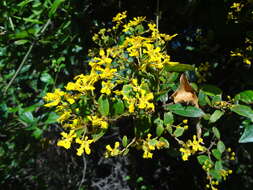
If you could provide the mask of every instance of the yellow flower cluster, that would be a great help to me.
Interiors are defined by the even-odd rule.
[[[142,22],[145,21],[145,17],[137,17],[133,19],[134,20],[128,21],[130,22],[124,25],[123,26],[124,30],[123,28],[123,32],[127,32],[127,31],[131,30],[131,28],[138,25]]]
[[[120,153],[120,149],[119,148],[120,144],[117,140],[117,143],[116,141],[113,149],[109,144],[108,146],[107,144],[106,149],[105,156],[106,158],[119,155]]]
[[[96,116],[88,116],[87,118],[92,122],[92,126],[99,126],[104,129],[107,129],[108,128],[108,124],[104,119],[100,118],[99,118]]]
[[[82,155],[83,153],[90,154],[90,145],[99,139],[94,136],[100,136],[104,134],[108,128],[110,121],[115,121],[116,116],[114,115],[110,104],[119,100],[124,105],[119,105],[121,112],[116,112],[118,113],[130,115],[139,113],[137,111],[143,110],[142,114],[149,114],[155,110],[155,101],[150,82],[150,76],[158,73],[167,65],[174,65],[178,62],[172,62],[170,56],[166,54],[165,47],[166,41],[170,40],[177,35],[160,34],[155,24],[146,24],[145,17],[137,17],[127,23],[124,21],[127,16],[127,11],[116,15],[113,19],[114,26],[111,28],[102,28],[98,33],[93,36],[93,40],[101,47],[88,52],[90,57],[88,64],[90,69],[87,73],[76,76],[72,82],[68,82],[65,87],[65,91],[57,89],[52,93],[47,93],[44,99],[46,102],[45,107],[54,107],[59,117],[57,120],[63,127],[66,132],[61,133],[62,137],[59,141],[57,145],[69,149],[74,141],[81,146],[77,150],[77,155]],[[116,155],[120,144],[116,143],[114,149],[107,145],[108,155]],[[144,142],[143,149],[146,157],[152,157],[150,152],[152,145],[147,146]],[[164,147],[163,142],[158,141],[154,146],[158,148]],[[105,98],[105,103],[100,101],[99,97]],[[87,139],[92,135],[93,139]]]
[[[130,113],[133,113],[135,110],[136,105],[139,109],[144,109],[148,111],[149,110],[154,111],[155,107],[153,103],[149,101],[152,101],[154,97],[152,92],[149,92],[146,88],[145,90],[145,86],[148,86],[144,83],[140,83],[142,84],[138,85],[138,80],[136,79],[132,79],[132,81],[130,85],[129,86],[132,90],[132,94],[126,93],[125,93],[123,88],[120,94],[124,95],[123,96],[123,100],[126,100],[128,104],[128,109]]]
[[[156,148],[159,149],[164,148],[166,146],[165,142],[160,141],[156,140],[156,138],[151,139],[152,134],[148,134],[146,139],[144,141],[143,139],[142,146],[142,150],[144,151],[143,156],[143,158],[152,158],[153,156],[152,150],[153,152]]]
[[[247,56],[240,52],[234,52],[232,50],[230,55],[233,57],[236,57],[234,56],[238,57],[242,57],[243,58],[243,62],[248,65],[251,65],[251,61],[250,60]]]
[[[205,149],[205,147],[199,144],[203,142],[203,139],[201,138],[197,139],[196,135],[193,136],[193,142],[192,140],[188,140],[187,142],[183,144],[183,147],[179,150],[182,154],[182,160],[187,161],[189,156],[193,155],[194,154],[198,151],[204,151]]]
[[[241,3],[237,3],[235,1],[230,7],[230,11],[228,13],[228,17],[227,15],[228,20],[232,20],[236,23],[240,22],[239,21],[239,16],[241,11],[244,6],[245,5]]]

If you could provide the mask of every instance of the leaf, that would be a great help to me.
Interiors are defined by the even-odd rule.
[[[166,141],[168,140],[163,137],[160,137],[159,140],[160,141],[165,143],[165,148],[169,148],[170,145],[168,141]]]
[[[236,105],[235,105],[231,107],[231,111],[232,111],[242,116],[244,116],[250,118],[252,121],[253,119],[253,111],[249,106],[243,105],[238,105],[240,104]]]
[[[163,125],[163,119],[162,121],[159,117],[155,119],[154,122],[157,126],[159,125]]]
[[[23,112],[25,113],[21,113],[19,117],[20,117],[21,120],[28,124],[31,124],[35,121],[32,113],[30,112]]]
[[[190,84],[185,74],[181,74],[180,79],[180,84],[178,88],[170,97],[173,99],[174,103],[186,103],[188,105],[194,105],[195,107],[199,107],[198,102],[198,98],[194,90]]]
[[[247,127],[246,125],[243,133],[239,140],[239,143],[246,143],[253,142],[253,125],[248,125]]]
[[[219,170],[211,169],[209,172],[210,175],[217,180],[221,180],[222,178],[221,174],[220,174]]]
[[[101,136],[102,138],[105,133],[105,130],[101,130],[101,131],[95,134],[92,134],[92,138],[95,142],[101,138]]]
[[[173,134],[176,136],[174,137],[179,137],[183,135],[184,131],[184,128],[180,127],[177,127]]]
[[[163,134],[164,129],[163,125],[158,125],[156,128],[156,134],[157,136],[161,136],[162,132]]]
[[[225,113],[219,110],[215,110],[213,114],[211,116],[209,120],[210,123],[215,123],[218,119],[219,121],[220,117]]]
[[[198,98],[200,106],[205,106],[207,104],[206,100],[206,96],[208,95],[204,94],[202,90],[200,90],[198,96]]]
[[[66,0],[55,0],[53,3],[49,12],[48,15],[50,18],[54,15],[61,3],[62,3]]]
[[[13,43],[16,45],[23,45],[27,43],[28,42],[30,41],[27,40],[18,40]]]
[[[205,113],[199,108],[198,108],[191,106],[184,106],[180,104],[171,104],[173,105],[168,105],[164,108],[167,110],[169,110],[174,113],[178,115],[184,116],[187,117],[202,117]]]
[[[59,116],[54,112],[50,112],[50,114],[48,116],[47,121],[46,119],[45,124],[51,124],[56,122]]]
[[[220,139],[220,134],[219,130],[215,127],[213,127],[212,130],[213,132],[216,137],[216,138]]]
[[[120,114],[124,113],[124,104],[122,100],[120,99],[116,99],[116,101],[113,105],[114,114],[116,115],[120,115]]]
[[[202,85],[200,89],[207,95],[212,96],[213,96],[217,95],[222,94],[222,90],[216,86],[212,85]]]
[[[53,84],[54,82],[54,80],[49,73],[45,72],[43,73],[42,74],[40,78],[41,81],[49,84]]]
[[[223,161],[216,161],[215,164],[215,170],[222,170],[223,169],[222,162]]]
[[[212,97],[212,105],[215,105],[216,102],[218,102],[222,101],[222,99],[221,95],[216,95]]]
[[[201,156],[197,156],[198,163],[199,162],[202,166],[204,164],[206,160],[210,160],[208,156],[204,155],[199,155]]]
[[[221,141],[220,140],[217,144],[217,148],[221,154],[222,153],[225,151],[225,146],[223,142]]]
[[[36,138],[34,139],[38,139],[42,136],[43,130],[40,130],[42,129],[35,127],[37,128],[33,131],[32,136]]]
[[[164,113],[164,125],[172,125],[174,121],[174,118],[172,113],[171,112],[168,112]]]
[[[123,136],[122,143],[123,146],[126,147],[128,143],[128,141],[127,136]]]
[[[253,90],[246,90],[242,92],[241,92],[235,96],[235,100],[239,100],[243,102],[248,104],[252,104],[253,102]]]
[[[188,71],[192,71],[194,70],[194,66],[187,64],[182,64],[179,63],[175,64],[166,64],[165,69],[166,71],[173,72],[179,72]]]
[[[102,94],[98,100],[99,107],[98,108],[99,112],[104,116],[110,115],[109,114],[109,102],[107,98],[104,96]]]
[[[222,159],[221,158],[221,154],[219,150],[217,149],[212,149],[212,153],[214,157],[218,160]]]

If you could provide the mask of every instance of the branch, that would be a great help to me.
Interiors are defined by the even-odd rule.
[[[18,68],[14,75],[8,84],[4,91],[4,93],[5,95],[8,89],[11,85],[19,73],[27,59],[28,59],[28,57],[30,54],[32,49],[33,49],[35,42],[32,42],[32,43],[29,48],[21,63]],[[41,30],[38,34],[37,37],[38,37],[45,32],[46,28],[47,28],[51,21],[49,18],[48,20]]]

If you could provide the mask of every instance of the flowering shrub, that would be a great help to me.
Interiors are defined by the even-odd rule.
[[[113,19],[113,26],[107,29],[103,28],[93,36],[93,40],[99,46],[89,51],[90,61],[89,59],[90,72],[75,77],[73,82],[69,82],[65,87],[65,90],[55,89],[53,93],[49,93],[43,98],[48,102],[45,107],[54,107],[59,116],[58,121],[62,126],[64,130],[57,145],[66,148],[77,147],[77,156],[92,154],[92,145],[109,133],[114,129],[126,127],[115,125],[123,118],[130,118],[135,122],[127,131],[133,131],[134,137],[126,134],[116,136],[112,143],[104,146],[105,157],[124,155],[128,154],[131,149],[135,148],[142,151],[143,158],[152,158],[157,150],[164,149],[171,149],[176,150],[183,161],[190,161],[195,156],[206,174],[207,183],[206,187],[215,190],[220,182],[233,172],[229,168],[230,161],[235,159],[235,153],[223,143],[219,130],[215,123],[226,113],[232,111],[244,116],[241,105],[235,105],[235,100],[230,98],[226,101],[222,100],[220,91],[213,87],[206,87],[200,88],[197,98],[200,106],[183,105],[179,103],[190,103],[185,100],[176,104],[168,103],[168,97],[178,88],[177,80],[180,72],[194,70],[193,66],[173,61],[166,51],[166,46],[177,34],[169,35],[160,33],[154,23],[146,21],[145,17],[138,17],[126,23],[127,14],[123,12],[116,15]]]

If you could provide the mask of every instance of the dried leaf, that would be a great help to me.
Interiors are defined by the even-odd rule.
[[[180,78],[180,83],[179,87],[171,96],[171,97],[174,101],[174,103],[186,103],[188,105],[193,105],[198,108],[199,107],[198,103],[198,99],[194,90],[189,83],[188,79],[186,78],[185,74],[182,74]]]

